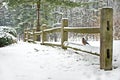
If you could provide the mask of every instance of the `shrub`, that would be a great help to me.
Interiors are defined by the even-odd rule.
[[[2,27],[4,26],[0,27],[0,32],[5,32],[10,34],[16,37],[17,37],[17,34],[15,29],[10,27]]]
[[[0,47],[2,47],[13,43],[17,42],[16,35],[17,37],[16,31],[14,29],[7,27],[9,28],[5,27],[0,27]]]

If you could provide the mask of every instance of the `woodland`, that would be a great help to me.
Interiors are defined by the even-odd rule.
[[[114,39],[118,40],[119,38],[120,40],[120,14],[120,0],[2,0],[0,3],[0,26],[10,26],[16,29],[18,34],[23,36],[23,31],[25,30],[23,29],[36,27],[38,31],[40,30],[40,26],[43,24],[47,24],[49,28],[50,27],[56,27],[61,25],[61,19],[64,18],[68,18],[69,22],[69,27],[99,27],[100,25],[100,9],[106,7],[112,7],[114,11],[113,16],[113,21]]]

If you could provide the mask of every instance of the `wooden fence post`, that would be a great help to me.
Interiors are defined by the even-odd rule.
[[[33,27],[33,41],[34,43],[37,39],[35,32],[36,32],[36,27]]]
[[[111,8],[105,8],[101,9],[100,24],[100,68],[106,70],[112,70],[112,62],[113,48],[113,9]]]
[[[29,40],[31,36],[30,32],[30,28],[28,28],[27,33],[27,41],[30,42]]]
[[[27,30],[25,28],[24,30],[24,42],[26,42],[26,41],[27,33],[26,35]]]
[[[24,31],[26,31],[25,36],[25,41],[28,41],[28,34],[29,36],[28,31],[29,31],[28,28]]]
[[[66,18],[62,19],[61,34],[61,46],[63,49],[67,49],[64,45],[64,41],[68,41],[68,32],[66,31],[64,31],[64,27],[68,27],[68,19],[64,19]]]
[[[42,43],[40,44],[44,45],[44,41],[47,41],[47,35],[44,31],[47,27],[46,23],[45,25],[44,23],[42,26],[42,33],[41,37],[42,41],[41,39]]]

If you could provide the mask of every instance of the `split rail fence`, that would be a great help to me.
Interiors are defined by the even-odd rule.
[[[92,53],[95,55],[100,56],[100,69],[108,70],[112,70],[112,63],[113,47],[113,9],[111,8],[102,8],[100,11],[101,14],[100,19],[100,28],[94,27],[68,27],[68,19],[62,19],[62,23],[61,27],[57,27],[49,29],[45,29],[48,27],[46,25],[42,25],[42,27],[41,31],[36,31],[36,29],[31,29],[33,30],[26,29],[24,33],[24,41],[36,42],[35,41],[37,40],[37,36],[42,36],[40,37],[41,41],[41,44],[44,45],[60,46],[64,49],[71,48],[76,50],[80,50],[79,49],[70,47],[69,46],[65,46],[64,43],[66,41],[68,41],[68,32],[81,33],[95,34],[100,33],[100,54]],[[55,33],[53,32],[60,32],[61,36],[61,44],[58,44],[46,43],[47,39],[47,34],[51,33]],[[91,52],[85,51],[83,49],[83,52],[91,53],[92,54]],[[82,51],[81,49],[80,51]]]

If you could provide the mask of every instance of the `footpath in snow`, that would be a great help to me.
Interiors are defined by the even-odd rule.
[[[67,49],[69,50],[64,50],[58,47],[54,47],[46,46],[38,44],[27,43],[23,42],[19,42],[16,44],[15,44],[5,47],[0,48],[0,80],[120,80],[120,75],[119,77],[120,69],[120,53],[119,55],[120,49],[119,50],[120,45],[120,41],[115,41],[114,44],[113,65],[113,69],[112,71],[108,71],[100,70],[99,67],[99,57],[81,52],[78,53],[80,54],[75,54],[73,50]]]

